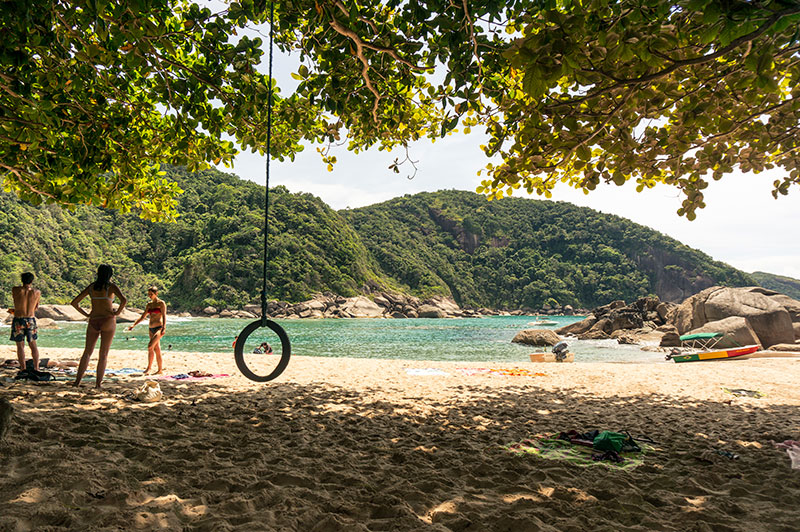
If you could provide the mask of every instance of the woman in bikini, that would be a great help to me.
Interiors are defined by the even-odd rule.
[[[101,342],[97,367],[96,382],[96,388],[100,389],[106,366],[108,353],[116,330],[116,317],[123,311],[128,299],[123,295],[115,284],[110,281],[114,270],[108,265],[99,265],[96,281],[84,289],[71,303],[76,310],[88,318],[85,349],[78,366],[75,387],[79,386],[88,366],[89,360],[99,337]],[[88,295],[91,300],[91,310],[89,313],[78,304]],[[112,301],[116,295],[119,299],[119,305],[115,312],[112,306]]]
[[[127,330],[130,331],[149,315],[149,330],[150,340],[148,344],[148,364],[144,374],[150,374],[152,369],[152,364],[155,356],[157,364],[157,374],[162,374],[164,370],[162,363],[162,355],[160,345],[160,341],[166,331],[166,305],[164,301],[158,298],[158,288],[152,285],[148,290],[148,296],[150,300],[143,313]]]

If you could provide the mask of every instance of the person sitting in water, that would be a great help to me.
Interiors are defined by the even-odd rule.
[[[255,354],[272,354],[273,352],[272,347],[266,342],[262,342],[262,344],[258,347],[253,350],[254,355]]]

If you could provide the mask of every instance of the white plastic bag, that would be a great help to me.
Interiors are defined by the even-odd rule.
[[[791,465],[792,469],[796,469],[800,470],[800,446],[796,445],[787,448],[786,450],[791,460]]]
[[[158,383],[157,382],[148,380],[143,385],[136,394],[136,400],[143,402],[156,402],[162,398],[162,392]]]

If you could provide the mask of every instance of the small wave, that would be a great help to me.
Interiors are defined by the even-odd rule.
[[[172,322],[190,322],[196,319],[197,318],[191,317],[174,317],[168,316],[168,320]]]

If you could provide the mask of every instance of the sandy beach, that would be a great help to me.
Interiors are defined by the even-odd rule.
[[[9,432],[0,444],[0,531],[121,530],[229,531],[234,530],[360,531],[396,530],[543,531],[632,530],[711,531],[796,531],[800,526],[800,470],[792,470],[788,455],[769,442],[800,438],[800,359],[784,358],[677,364],[491,364],[294,357],[282,377],[268,384],[254,384],[238,374],[232,354],[164,353],[169,375],[198,370],[232,376],[186,382],[161,379],[162,400],[144,404],[125,398],[148,378],[137,376],[110,377],[98,393],[89,378],[79,390],[64,382],[37,384],[10,381],[11,370],[4,371],[0,393],[16,409]],[[571,429],[627,430],[655,441],[637,468],[624,469],[602,464],[583,467],[569,462],[510,452],[506,445]],[[143,368],[147,355],[140,351],[111,351],[108,368]],[[78,360],[80,350],[46,348],[41,356],[61,360]],[[530,376],[482,372],[478,368],[521,368]],[[759,391],[763,397],[739,397],[723,391],[724,387]],[[15,358],[12,346],[2,347],[0,358]],[[735,460],[716,451],[735,453]]]

